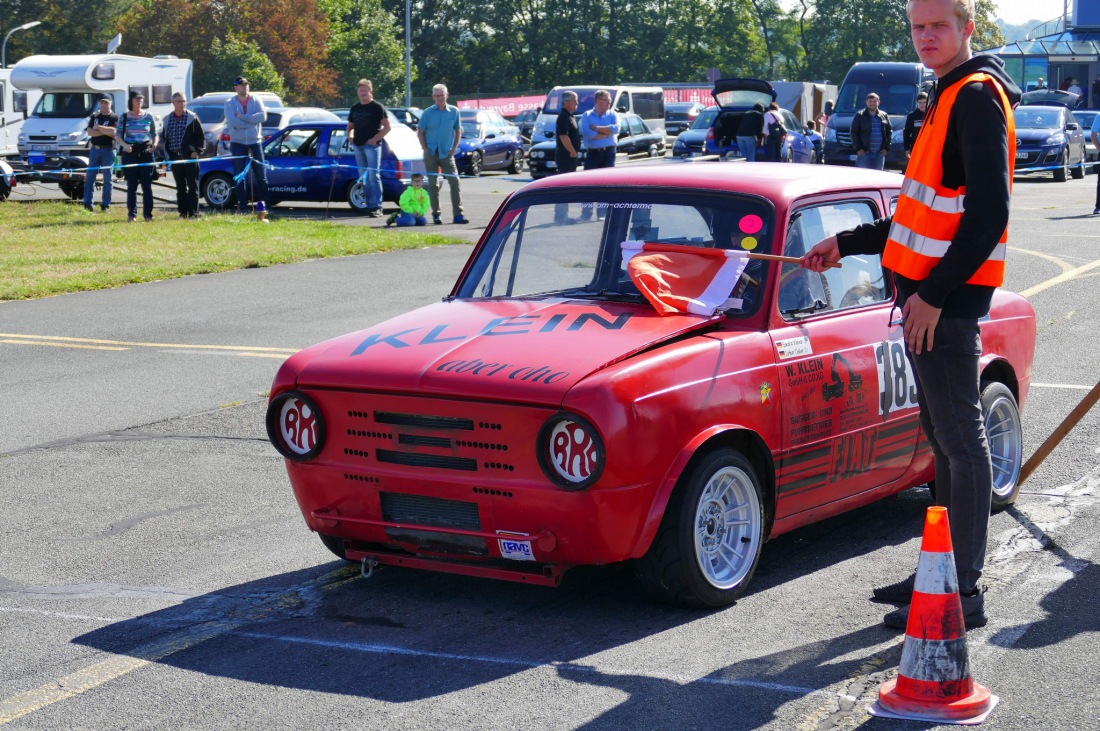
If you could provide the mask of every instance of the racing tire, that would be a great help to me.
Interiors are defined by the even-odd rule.
[[[480,177],[482,170],[482,158],[480,152],[471,153],[466,167],[465,174],[471,177]]]
[[[1020,488],[1019,478],[1022,467],[1023,444],[1022,435],[1022,424],[1016,399],[1010,389],[1000,382],[985,382],[981,392],[981,405],[992,465],[993,477],[992,508],[994,512],[1002,510],[1016,501]]]
[[[514,175],[518,174],[522,171],[524,162],[523,150],[516,150],[511,163],[507,170],[510,174]]]
[[[1071,170],[1072,179],[1083,179],[1086,174],[1086,160],[1084,156],[1080,163]]]
[[[733,449],[721,448],[706,454],[682,477],[673,492],[652,545],[644,556],[634,562],[635,575],[650,596],[662,602],[690,608],[718,608],[730,605],[744,592],[758,563],[764,540],[765,517],[759,479],[753,466],[745,456]]]
[[[231,176],[222,172],[213,172],[201,180],[201,193],[208,206],[216,210],[222,210],[230,207],[234,204],[235,198],[234,184]]]
[[[328,548],[334,555],[343,560],[352,561],[346,557],[342,538],[325,534],[318,533],[319,538],[326,548]]]
[[[367,201],[366,194],[362,180],[357,179],[349,182],[346,189],[345,194],[346,200],[350,207],[357,213],[364,214],[368,212],[369,208]]]
[[[1060,167],[1053,172],[1053,178],[1055,182],[1066,182],[1069,176],[1069,159],[1068,148],[1063,150],[1060,160]]]

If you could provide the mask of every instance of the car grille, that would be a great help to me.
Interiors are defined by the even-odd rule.
[[[29,140],[33,142],[49,142],[56,141],[57,137],[52,135],[45,136],[41,135],[30,135]]]
[[[837,131],[837,139],[838,143],[844,146],[851,146],[852,142],[850,132],[845,132]]]
[[[1016,167],[1023,167],[1037,164],[1042,155],[1042,151],[1018,151],[1020,152],[1024,152],[1025,157],[1016,159]]]
[[[380,496],[383,515],[384,519],[391,522],[425,526],[454,528],[477,531],[482,530],[477,504],[473,503],[425,496],[382,492]]]

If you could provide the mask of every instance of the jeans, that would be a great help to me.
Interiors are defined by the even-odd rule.
[[[780,136],[769,135],[766,139],[766,153],[765,160],[769,162],[779,162],[782,151],[782,145],[784,138]]]
[[[239,212],[247,212],[249,199],[251,198],[266,205],[268,191],[266,169],[262,145],[258,143],[248,144],[230,142],[230,152],[233,157],[234,176],[240,176],[236,184],[235,194]],[[250,161],[250,157],[252,164],[249,175],[240,175]]]
[[[366,173],[366,179],[364,183],[364,190],[368,209],[378,209],[382,207],[383,197],[383,191],[380,174],[381,158],[381,145],[364,144],[364,145],[352,145],[360,178]]]
[[[433,217],[441,217],[441,211],[439,196],[439,191],[442,186],[440,170],[448,182],[454,217],[462,216],[462,205],[459,179],[455,159],[453,155],[443,157],[435,155],[426,150],[423,154],[423,158],[428,178],[428,191]]]
[[[931,444],[935,458],[936,502],[948,509],[951,536],[960,592],[967,593],[977,588],[984,567],[993,482],[990,452],[981,411],[979,383],[981,345],[978,321],[973,319],[941,317],[935,329],[933,348],[918,355],[908,353],[916,376],[920,405],[920,418],[923,430]]]
[[[856,168],[884,170],[886,156],[881,152],[873,153],[867,152],[861,156],[857,154],[856,161]]]
[[[584,165],[584,170],[588,170],[614,167],[616,159],[616,146],[611,146],[587,150]]]
[[[114,147],[98,147],[92,146],[89,151],[89,163],[85,181],[83,205],[91,208],[96,178],[101,171],[103,175],[103,184],[101,204],[103,209],[107,209],[111,204],[113,184],[112,178],[115,155]]]
[[[172,164],[171,169],[176,186],[177,209],[181,216],[192,217],[198,214],[199,206],[199,195],[198,191],[199,179],[199,162],[197,158],[188,162]],[[169,152],[169,157],[172,161],[187,159],[178,153]]]
[[[756,154],[757,148],[755,136],[736,136],[739,151],[746,161],[751,162],[756,161]]]
[[[154,172],[152,164],[153,158],[151,153],[140,154],[128,153],[122,153],[122,164],[136,167],[125,167],[124,172],[127,188],[127,212],[132,219],[137,217],[137,189],[140,184],[142,193],[143,215],[147,220],[152,218],[153,210],[152,184]]]

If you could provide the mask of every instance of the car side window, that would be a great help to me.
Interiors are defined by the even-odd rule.
[[[798,264],[786,263],[782,267],[779,291],[779,310],[788,320],[814,314],[876,304],[887,300],[891,294],[885,279],[880,256],[860,254],[842,258],[842,268],[832,268],[820,273],[801,268]],[[825,238],[874,220],[876,213],[874,206],[869,201],[843,201],[808,207],[795,212],[790,219],[784,252],[788,256],[801,257],[814,245]]]
[[[332,131],[328,148],[328,156],[335,157],[352,154],[350,147],[350,140],[347,135],[346,128],[337,128]]]
[[[636,135],[645,134],[646,130],[640,118],[635,117],[631,117],[629,121],[630,130],[631,134]]]

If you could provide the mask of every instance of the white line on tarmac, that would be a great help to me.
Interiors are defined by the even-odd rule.
[[[0,607],[0,612],[33,614],[39,616],[44,616],[56,618],[77,620],[82,621],[91,621],[111,623],[126,621],[122,618],[103,617],[74,614],[28,608],[6,607]]]
[[[1032,383],[1030,387],[1037,388],[1064,389],[1090,391],[1094,386],[1071,384],[1058,384],[1036,383]]]
[[[396,655],[501,665],[531,669],[547,668],[568,670],[574,672],[608,675],[625,675],[674,682],[684,685],[695,682],[734,687],[748,687],[806,696],[822,695],[833,697],[836,693],[825,690],[759,681],[706,676],[699,678],[677,675],[660,675],[645,673],[615,671],[582,664],[552,661],[546,662],[507,657],[460,654],[414,649],[391,645],[330,640],[308,637],[237,630],[233,630],[230,634],[248,638],[283,642],[378,655]]]

